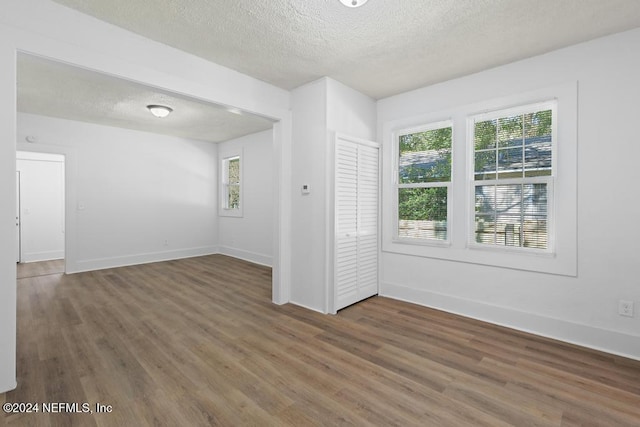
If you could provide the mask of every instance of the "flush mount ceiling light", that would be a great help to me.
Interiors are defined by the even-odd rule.
[[[159,105],[147,105],[147,109],[156,117],[159,118],[163,118],[168,116],[173,110],[173,109],[167,106]]]
[[[346,6],[349,7],[353,8],[361,6],[365,4],[368,0],[340,0],[341,3]]]

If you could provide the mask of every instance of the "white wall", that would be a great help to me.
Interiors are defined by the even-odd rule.
[[[16,51],[22,51],[154,86],[181,94],[259,114],[277,121],[274,125],[275,180],[274,193],[274,251],[273,274],[273,300],[278,303],[287,302],[289,294],[291,217],[290,195],[291,183],[291,117],[288,92],[229,69],[155,42],[92,18],[48,0],[10,0],[3,5],[3,12],[0,16],[0,142],[0,197],[4,202],[0,207],[0,241],[15,241],[15,220],[16,84]],[[11,244],[0,248],[0,392],[15,387],[15,313],[16,289],[15,248]],[[67,194],[68,200],[74,196]]]
[[[67,183],[69,192],[75,193],[76,204],[68,207],[70,215],[69,228],[75,229],[76,240],[68,243],[76,250],[71,251],[67,260],[67,273],[213,253],[217,251],[217,234],[216,221],[217,157],[215,144],[130,130],[20,113],[18,117],[18,141],[23,141],[27,135],[36,136],[42,145],[71,147],[76,151],[77,174]],[[25,146],[30,149],[34,144]]]
[[[21,241],[21,262],[31,262],[58,259],[64,258],[64,199],[64,156],[42,153],[17,152],[16,168],[20,173],[20,209]]]
[[[637,243],[640,238],[640,229],[636,224],[640,209],[635,186],[640,180],[640,169],[636,164],[640,154],[636,123],[640,113],[638,76],[640,72],[640,29],[582,44],[466,77],[381,100],[378,104],[378,131],[380,140],[386,139],[383,130],[386,123],[408,117],[433,113],[483,101],[578,81],[578,215],[578,260],[577,277],[540,273],[384,252],[382,258],[381,294],[592,347],[640,359],[640,317],[638,312],[633,319],[617,315],[618,299],[633,300],[640,310],[640,289],[637,276]]]
[[[16,159],[15,140],[16,97],[15,48],[6,38],[0,37],[0,174],[0,199],[4,202],[0,203],[0,241],[8,242],[0,246],[0,392],[15,388],[16,384],[16,252],[14,243],[16,239],[15,215],[16,211],[16,184],[15,163]]]
[[[273,253],[273,232],[272,228],[273,214],[273,150],[272,146],[273,132],[268,130],[218,144],[218,160],[224,158],[226,153],[242,152],[242,189],[243,215],[239,217],[218,216],[219,252],[225,254],[264,265],[271,266]]]
[[[292,93],[293,132],[292,161],[292,240],[291,297],[291,302],[319,311],[324,311],[325,297],[325,250],[324,243],[326,226],[325,197],[325,167],[327,135],[326,124],[326,79],[321,79],[296,89]],[[310,185],[310,194],[302,195],[301,188],[304,183]]]
[[[376,112],[374,100],[330,78],[322,78],[292,91],[293,135],[292,247],[292,273],[291,302],[322,312],[330,312],[330,280],[332,276],[329,260],[332,254],[327,244],[328,234],[333,231],[330,207],[330,190],[333,177],[330,173],[331,150],[336,132],[365,139],[372,139],[375,135]],[[310,194],[302,194],[301,188],[304,183],[310,186]]]
[[[333,79],[326,78],[327,100],[327,128],[330,133],[329,137],[332,142],[336,132],[346,134],[353,137],[370,140],[376,139],[376,102],[372,99],[353,89]]]

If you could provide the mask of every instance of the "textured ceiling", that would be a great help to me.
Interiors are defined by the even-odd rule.
[[[222,107],[179,96],[150,87],[64,64],[24,54],[19,54],[17,72],[18,95],[17,110],[23,112],[156,133],[215,142],[220,142],[271,128],[273,123],[268,120],[254,115],[230,112]],[[151,115],[146,106],[150,104],[160,104],[172,107],[175,111],[166,118],[159,119]]]
[[[346,8],[337,0],[53,0],[149,38],[191,53],[286,89],[291,89],[322,76],[329,76],[377,99],[529,57],[590,39],[640,26],[640,0],[371,0],[360,8]]]
[[[329,76],[377,99],[472,73],[591,39],[640,26],[640,0],[370,0],[361,8],[348,8],[335,0],[52,0],[99,19],[286,89],[292,89],[323,76]],[[232,113],[223,108],[109,76],[22,54],[18,61],[18,111],[210,141],[219,142],[270,128],[273,123],[256,116]],[[150,115],[145,106],[154,103],[171,105],[175,111],[167,119],[158,119]]]

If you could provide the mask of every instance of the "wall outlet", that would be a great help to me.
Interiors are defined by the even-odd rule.
[[[163,244],[164,246],[168,246],[169,244],[168,240],[164,240]]]
[[[619,300],[618,309],[618,314],[622,316],[633,317],[633,305],[634,305],[633,301],[623,300]]]

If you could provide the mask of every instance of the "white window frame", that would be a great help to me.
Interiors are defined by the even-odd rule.
[[[381,124],[382,147],[381,214],[381,249],[384,256],[392,257],[396,254],[544,273],[576,277],[577,273],[577,230],[578,92],[578,81],[572,81],[528,91],[440,109],[431,104],[430,111],[391,119]],[[547,197],[552,199],[550,215],[553,223],[549,229],[550,252],[514,249],[506,250],[473,246],[469,241],[470,225],[475,215],[475,203],[472,197],[474,161],[468,135],[468,119],[484,114],[543,103],[556,101],[556,117],[554,125],[555,141],[553,156],[553,190]],[[434,123],[451,119],[453,126],[451,195],[447,198],[451,204],[449,219],[449,245],[421,244],[397,239],[397,191],[396,180],[397,134],[407,129],[418,128],[423,123]],[[413,108],[422,108],[424,104],[415,104]],[[401,110],[409,113],[411,105]]]
[[[554,214],[554,184],[557,171],[557,111],[557,103],[554,99],[546,102],[540,102],[486,112],[468,117],[467,121],[468,173],[469,180],[468,189],[469,205],[467,229],[468,247],[475,249],[520,252],[524,253],[553,254],[555,239]],[[500,118],[530,113],[544,110],[552,110],[552,137],[551,146],[552,164],[551,175],[544,176],[486,180],[475,181],[475,123]],[[547,248],[541,249],[478,243],[474,240],[475,230],[475,190],[478,185],[538,184],[546,184],[547,188]],[[499,148],[496,142],[496,151]]]
[[[451,233],[452,191],[454,156],[453,142],[455,137],[452,120],[448,119],[428,123],[421,125],[408,128],[400,129],[394,133],[393,137],[394,145],[394,185],[395,189],[393,202],[394,210],[394,230],[393,241],[408,244],[422,245],[449,246],[451,242]],[[406,135],[444,128],[452,127],[451,163],[452,167],[450,180],[446,181],[417,183],[401,184],[399,179],[400,163],[400,137]],[[401,237],[399,234],[399,190],[403,188],[436,188],[439,187],[447,187],[447,235],[446,239]]]
[[[243,155],[241,150],[236,152],[230,153],[221,156],[220,165],[220,181],[219,192],[220,196],[219,201],[220,205],[219,212],[219,216],[232,217],[243,217],[243,207],[244,203],[243,198],[243,172]],[[229,162],[237,159],[239,162],[239,184],[229,184]],[[237,185],[239,189],[239,205],[237,208],[229,207],[228,202],[229,188],[233,185]]]

